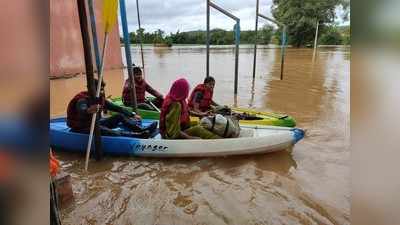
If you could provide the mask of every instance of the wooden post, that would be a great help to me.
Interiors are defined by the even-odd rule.
[[[83,44],[85,64],[87,83],[88,91],[90,94],[92,102],[95,102],[95,98],[96,94],[94,79],[93,65],[92,56],[92,50],[90,40],[89,31],[87,22],[88,20],[86,12],[86,6],[84,0],[77,0],[79,14],[79,18],[82,38]],[[95,152],[96,160],[101,160],[103,155],[101,147],[101,134],[100,129],[96,121],[94,132]],[[95,117],[100,119],[100,116]]]

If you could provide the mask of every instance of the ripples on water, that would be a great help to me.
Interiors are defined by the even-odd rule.
[[[104,161],[91,163],[89,176],[83,174],[83,157],[79,155],[59,153],[64,169],[72,175],[75,202],[62,212],[64,224],[349,224],[350,205],[349,140],[349,48],[320,48],[316,60],[312,61],[312,49],[289,49],[287,53],[284,80],[280,81],[279,49],[265,48],[259,51],[256,80],[252,83],[252,48],[242,48],[240,55],[239,96],[235,99],[233,95],[234,52],[231,48],[212,49],[210,71],[217,81],[215,96],[218,102],[286,113],[295,117],[299,127],[307,129],[307,137],[290,150],[261,155],[217,158],[181,159],[159,159],[106,157]],[[170,84],[178,75],[186,75],[193,86],[204,78],[205,64],[205,48],[189,48],[179,47],[171,49],[145,49],[146,79],[165,94]],[[52,116],[65,114],[65,108],[68,101],[74,94],[85,86],[83,76],[71,79],[51,81],[51,112]],[[106,74],[108,94],[120,95],[122,87],[122,71],[113,71]],[[138,53],[133,48],[135,59],[139,59]],[[62,88],[63,92],[56,91]]]

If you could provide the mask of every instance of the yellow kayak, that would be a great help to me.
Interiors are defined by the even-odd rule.
[[[290,116],[281,114],[280,114],[268,112],[263,112],[257,111],[250,109],[236,108],[232,108],[232,112],[237,113],[244,115],[242,119],[238,121],[242,125],[265,125],[276,126],[291,127],[295,127],[296,125],[295,119]],[[193,124],[197,124],[200,118],[196,117],[191,117],[191,123]]]

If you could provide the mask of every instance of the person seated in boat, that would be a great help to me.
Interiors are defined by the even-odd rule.
[[[157,128],[157,121],[145,128],[141,128],[141,120],[140,116],[112,103],[112,102],[106,99],[104,89],[105,85],[102,81],[100,98],[94,102],[92,101],[88,91],[83,91],[74,96],[68,105],[67,112],[67,124],[73,132],[88,133],[90,132],[92,114],[106,110],[118,113],[108,118],[100,118],[98,122],[102,135],[109,136],[122,136],[148,138]],[[114,130],[121,123],[130,131],[122,130]],[[96,88],[99,80],[95,79],[95,86]]]
[[[189,84],[187,80],[182,78],[175,81],[171,87],[170,90],[163,103],[160,116],[160,133],[164,139],[215,139],[220,138],[219,136],[198,125],[190,127],[190,119],[188,107],[186,100],[188,96],[189,92]]]
[[[222,106],[213,101],[213,94],[215,83],[215,79],[210,76],[205,78],[203,83],[196,86],[190,95],[188,103],[191,115],[201,117],[211,115],[222,110],[231,110],[226,106]]]
[[[133,69],[134,80],[135,86],[137,103],[138,108],[143,109],[150,110],[154,110],[153,105],[159,108],[162,106],[163,99],[163,95],[149,85],[144,79],[142,75],[142,71],[140,67],[134,66]],[[124,85],[122,96],[122,100],[125,106],[133,106],[132,93],[133,89],[131,85],[131,80],[132,79],[128,78]],[[148,92],[156,98],[153,100],[149,100],[145,98],[145,93]]]

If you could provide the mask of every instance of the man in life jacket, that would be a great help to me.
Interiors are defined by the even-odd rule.
[[[75,132],[86,133],[90,132],[91,121],[92,115],[100,110],[101,113],[104,110],[115,112],[118,113],[114,115],[106,118],[100,118],[98,122],[102,135],[109,136],[122,136],[133,137],[148,138],[153,131],[157,128],[157,122],[152,123],[151,125],[145,128],[141,128],[141,120],[140,116],[112,103],[106,99],[104,89],[105,83],[102,81],[100,98],[94,101],[91,99],[90,95],[86,90],[79,93],[69,102],[67,112],[67,125]],[[121,123],[130,130],[114,130]],[[96,88],[99,80],[95,79],[95,86]]]
[[[150,110],[154,110],[153,105],[159,108],[161,108],[163,101],[163,95],[153,88],[144,80],[142,75],[142,71],[140,67],[134,66],[133,71],[135,86],[138,108],[143,109]],[[125,83],[123,88],[122,99],[125,106],[132,106],[133,102],[131,98],[133,89],[131,86],[131,81],[129,77]],[[145,97],[145,93],[148,92],[156,98],[150,102]]]
[[[203,84],[200,84],[195,87],[191,94],[189,98],[188,105],[189,105],[190,113],[195,116],[203,117],[212,114],[212,113],[216,107],[220,107],[220,105],[219,105],[213,101],[213,92],[215,84],[215,79],[210,76],[205,78]]]

